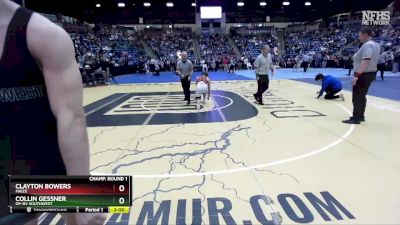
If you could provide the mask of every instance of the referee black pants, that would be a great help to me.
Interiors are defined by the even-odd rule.
[[[185,98],[184,100],[185,100],[189,102],[190,102],[190,83],[189,76],[187,76],[182,79],[181,78],[181,82]]]
[[[352,98],[353,106],[353,116],[354,120],[360,120],[365,117],[364,116],[366,107],[367,100],[366,96],[368,92],[370,86],[373,81],[375,80],[376,76],[376,72],[371,72],[367,73],[363,73],[358,79],[356,85],[353,86]]]
[[[380,75],[382,80],[384,80],[384,73],[386,68],[385,67],[385,63],[381,63],[383,64],[378,64],[377,67],[379,72],[380,70]]]
[[[304,72],[306,72],[308,68],[309,64],[309,62],[302,62],[302,66],[304,70]]]
[[[258,86],[256,95],[258,98],[260,103],[261,101],[262,103],[262,96],[265,91],[268,90],[269,86],[269,79],[268,75],[257,75],[258,79],[259,78],[257,82],[258,82]]]

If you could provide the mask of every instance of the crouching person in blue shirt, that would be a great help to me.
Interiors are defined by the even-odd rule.
[[[323,74],[317,74],[315,78],[316,81],[322,80],[322,86],[321,90],[316,94],[318,94],[317,98],[320,98],[326,91],[326,94],[324,98],[330,100],[339,98],[344,101],[345,99],[343,95],[344,94],[335,95],[342,90],[342,84],[340,80],[335,77],[328,75],[324,76]]]

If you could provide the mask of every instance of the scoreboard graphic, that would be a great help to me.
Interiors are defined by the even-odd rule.
[[[100,213],[129,213],[132,202],[132,180],[130,176],[9,176],[9,203],[10,213],[28,213],[51,212],[65,213],[69,212]]]

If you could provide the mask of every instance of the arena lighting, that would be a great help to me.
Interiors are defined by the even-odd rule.
[[[120,3],[122,2],[118,3],[118,7],[122,8],[125,7],[125,3]]]
[[[168,7],[173,7],[175,5],[171,2],[167,2],[166,5]]]
[[[311,2],[307,1],[306,3],[305,1],[305,6],[310,6],[311,4]]]
[[[290,2],[288,1],[283,1],[282,5],[283,4],[285,6],[291,5],[290,4]]]
[[[238,3],[237,1],[237,6],[241,7],[244,6],[244,2],[240,1]]]
[[[99,8],[101,7],[101,4],[96,4],[96,7]]]
[[[193,2],[191,5],[193,7],[197,6],[195,5],[197,4]]]
[[[258,24],[259,27],[262,27],[264,25],[262,24]]]
[[[151,6],[150,2],[145,2],[142,4],[146,7],[150,7]]]
[[[261,5],[259,6],[266,6],[267,4],[267,2],[263,1],[262,0],[259,4]]]

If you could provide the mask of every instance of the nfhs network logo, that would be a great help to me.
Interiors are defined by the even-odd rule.
[[[363,18],[362,19],[362,25],[390,25],[390,11],[362,11]]]

